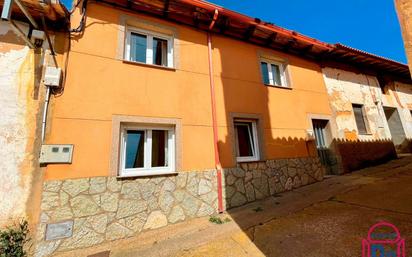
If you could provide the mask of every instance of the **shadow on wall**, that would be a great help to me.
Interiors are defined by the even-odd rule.
[[[260,200],[307,185],[314,183],[323,179],[325,173],[325,169],[315,153],[304,157],[295,158],[291,157],[287,158],[279,158],[259,161],[238,163],[237,167],[224,169],[224,175],[225,179],[224,188],[224,196],[227,210],[236,207],[259,200]],[[288,140],[284,139],[279,139],[279,143],[288,144],[293,148],[296,143],[307,143],[303,140],[295,139]]]
[[[260,72],[257,51],[255,47],[241,44],[234,46],[233,42],[213,35],[214,56],[219,56],[221,63],[215,62],[216,93],[218,106],[219,141],[218,145],[221,161],[224,171],[223,195],[226,209],[230,217],[246,234],[260,252],[268,256],[272,254],[266,250],[265,245],[256,242],[253,233],[249,233],[253,222],[265,213],[251,210],[244,215],[239,215],[235,207],[252,204],[244,208],[250,208],[255,201],[277,197],[282,193],[288,191],[323,180],[325,170],[318,157],[315,141],[306,139],[307,113],[319,113],[323,111],[321,104],[317,107],[315,101],[308,100],[313,96],[317,97],[318,92],[299,91],[302,82],[297,77],[295,81],[296,88],[290,89],[271,87],[263,84]],[[259,161],[247,162],[237,162],[234,120],[255,120],[257,126],[260,155]],[[309,70],[308,74],[317,74],[315,68],[302,61],[292,60],[296,70]],[[277,57],[277,52],[272,54]]]
[[[335,139],[333,143],[337,153],[338,157],[338,161],[341,166],[343,173],[347,173],[371,166],[378,165],[397,158],[396,150],[394,145],[392,141],[388,140],[355,141],[352,141]]]
[[[239,162],[235,168],[224,168],[224,176],[225,180],[224,187],[224,196],[226,205],[226,209],[241,206],[245,204],[264,199],[274,195],[314,183],[323,179],[325,171],[317,155],[312,141],[305,141],[304,139],[290,138],[281,138],[272,140],[277,144],[282,145],[283,149],[289,148],[291,152],[297,147],[303,147],[307,149],[307,155],[303,157],[288,157],[249,162]]]
[[[412,139],[405,139],[401,144],[396,147],[397,152],[402,153],[412,153]]]

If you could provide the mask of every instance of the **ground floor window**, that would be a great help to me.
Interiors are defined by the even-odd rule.
[[[121,157],[120,166],[121,176],[135,176],[154,175],[175,172],[175,135],[174,128],[170,127],[162,127],[128,126],[123,128],[121,137],[122,139],[120,150]]]
[[[354,114],[355,118],[356,126],[357,124],[358,133],[362,135],[363,134],[368,134],[367,120],[365,116],[364,106],[362,105],[356,104],[352,104]]]
[[[237,161],[240,162],[251,161],[255,161],[259,160],[259,151],[258,144],[257,129],[256,120],[249,120],[235,119],[234,124],[236,144]]]

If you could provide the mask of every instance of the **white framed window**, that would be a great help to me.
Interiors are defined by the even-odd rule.
[[[258,141],[256,120],[238,119],[234,119],[234,126],[236,147],[237,160],[238,162],[257,161],[260,157]]]
[[[120,153],[121,158],[120,163],[120,176],[142,176],[168,174],[175,172],[175,132],[174,127],[166,127],[160,126],[156,127],[144,126],[126,126],[122,128],[121,136]]]
[[[285,64],[278,62],[270,60],[263,59],[260,63],[263,82],[266,85],[279,86],[284,87],[288,87],[288,85],[286,75]]]
[[[128,27],[127,30],[126,39],[125,54],[124,58],[129,61],[148,64],[155,65],[172,68],[174,67],[173,54],[173,38],[174,37],[131,27]]]

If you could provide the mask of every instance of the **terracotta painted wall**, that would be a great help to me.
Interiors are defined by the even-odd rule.
[[[264,157],[266,159],[304,157],[313,154],[313,145],[306,141],[307,130],[311,128],[309,114],[325,115],[327,116],[331,114],[325,85],[322,76],[321,69],[317,64],[289,55],[216,35],[213,39],[214,53],[214,63],[217,88],[218,116],[220,147],[223,165],[230,166],[236,165],[234,155],[234,137],[230,127],[231,113],[248,113],[261,115],[262,119]],[[261,57],[273,58],[282,60],[288,64],[289,82],[291,89],[265,86],[262,81],[259,61]]]
[[[412,85],[397,82],[394,83],[394,89],[396,90],[392,90],[391,93],[396,100],[391,102],[395,102],[398,107],[399,114],[401,118],[402,124],[404,128],[407,138],[412,139]]]
[[[182,171],[202,170],[214,168],[213,144],[210,99],[206,33],[182,26],[156,19],[125,12],[92,3],[88,7],[88,16],[86,29],[83,36],[73,39],[68,68],[68,77],[63,96],[53,100],[51,128],[47,136],[47,143],[61,143],[74,144],[74,156],[72,165],[48,165],[45,175],[46,180],[109,175],[112,132],[112,115],[130,115],[152,117],[177,118],[182,119]],[[228,118],[231,112],[260,114],[263,118],[265,155],[267,159],[306,156],[308,152],[304,139],[310,126],[307,114],[317,114],[330,115],[330,109],[320,67],[316,64],[249,44],[218,36],[213,36],[214,77],[216,81],[219,135],[219,143],[223,167],[235,167],[233,152],[233,137],[228,126]],[[175,52],[176,70],[169,70],[122,62],[119,52],[122,30],[121,21],[125,14],[134,18],[136,22],[146,22],[176,29]],[[261,52],[288,60],[293,90],[265,87],[261,82],[258,57]],[[75,26],[79,18],[77,14],[72,21]]]

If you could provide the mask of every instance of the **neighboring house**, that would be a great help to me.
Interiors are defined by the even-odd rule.
[[[38,161],[41,145],[41,132],[43,111],[46,95],[46,87],[43,86],[42,79],[43,70],[46,65],[54,66],[45,34],[40,32],[45,30],[45,23],[49,30],[48,35],[56,40],[60,37],[56,33],[53,37],[54,32],[66,27],[67,14],[64,7],[57,3],[49,4],[23,0],[18,2],[22,4],[35,25],[32,24],[14,1],[9,12],[3,1],[0,1],[0,10],[2,10],[2,19],[0,23],[0,107],[1,111],[0,126],[0,161],[1,165],[0,178],[0,228],[11,225],[23,218],[28,219],[31,228],[35,228],[38,219],[42,182],[42,173]],[[60,63],[62,56],[62,48],[56,48],[56,58]],[[44,18],[44,25],[42,21],[42,15]]]
[[[333,114],[333,137],[336,144],[331,147],[339,157],[343,157],[343,161],[338,159],[340,165],[338,173],[355,170],[371,164],[392,158],[395,154],[395,149],[400,152],[410,152],[412,135],[412,86],[409,69],[407,65],[338,44],[331,55],[343,55],[346,60],[345,64],[328,61],[322,61],[322,68]]]
[[[400,25],[402,32],[406,54],[409,63],[409,67],[412,68],[412,19],[411,21],[412,13],[412,5],[410,0],[395,0],[395,5],[397,12]]]

